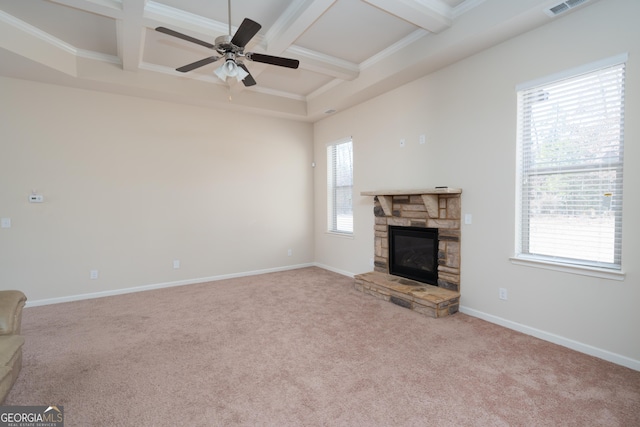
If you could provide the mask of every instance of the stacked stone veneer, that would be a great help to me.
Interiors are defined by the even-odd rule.
[[[436,189],[407,191],[361,192],[362,196],[374,196],[375,234],[375,251],[374,272],[355,275],[355,289],[372,296],[377,297],[428,316],[438,318],[458,312],[460,293],[460,247],[461,189],[440,188]],[[389,246],[388,225],[412,227],[437,228],[439,240],[438,257],[438,287],[389,274],[388,255]]]
[[[374,271],[385,273],[389,273],[388,244],[388,225],[418,227],[437,228],[439,241],[438,262],[438,286],[456,292],[460,291],[461,191],[452,189],[434,189],[433,191],[427,190],[414,194],[370,194],[375,196],[374,212],[375,218],[375,248]]]

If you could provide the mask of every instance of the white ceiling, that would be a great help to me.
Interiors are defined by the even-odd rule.
[[[0,0],[0,75],[17,78],[203,106],[229,108],[313,122],[326,116],[326,110],[343,110],[510,38],[564,16],[550,17],[544,11],[563,0],[231,0],[232,33],[246,16],[261,24],[262,28],[245,50],[298,59],[301,65],[297,70],[244,61],[258,85],[247,88],[240,83],[220,81],[213,73],[219,62],[183,74],[174,69],[214,54],[207,48],[155,31],[156,27],[163,26],[211,43],[219,36],[229,33],[227,0]],[[595,2],[590,0],[566,13]]]

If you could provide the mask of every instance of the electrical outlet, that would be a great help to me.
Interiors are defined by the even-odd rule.
[[[421,145],[426,143],[426,136],[425,134],[421,134],[419,137],[419,144],[421,144]]]
[[[97,279],[98,279],[98,270],[90,270],[90,279],[94,280]]]
[[[173,268],[175,269],[179,269],[180,267],[180,260],[173,260]]]
[[[287,254],[288,256],[292,256],[292,249],[288,249]]]
[[[508,295],[507,290],[506,288],[499,288],[499,299],[503,300],[507,300],[508,299]]]

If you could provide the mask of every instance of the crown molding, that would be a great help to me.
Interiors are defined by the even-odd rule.
[[[73,46],[23,21],[1,10],[0,11],[0,21],[4,22],[9,25],[23,32],[28,35],[38,39],[66,52],[74,55],[78,55],[78,50]]]

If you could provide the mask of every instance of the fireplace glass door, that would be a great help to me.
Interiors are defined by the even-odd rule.
[[[438,229],[434,228],[405,227],[397,226],[389,226],[389,273],[395,275],[438,286],[437,285],[438,255]]]

